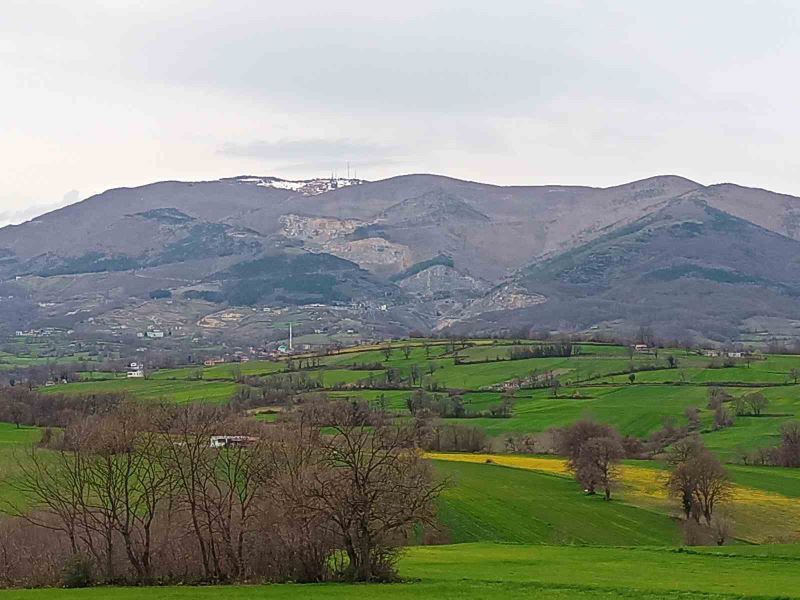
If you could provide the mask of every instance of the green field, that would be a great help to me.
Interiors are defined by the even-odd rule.
[[[320,358],[321,366],[307,370],[308,377],[320,384],[319,390],[337,398],[364,399],[376,404],[382,394],[388,410],[404,413],[411,389],[363,389],[371,377],[375,386],[383,379],[385,369],[395,369],[405,378],[416,365],[424,385],[437,385],[440,393],[459,392],[467,412],[478,413],[500,401],[500,389],[507,381],[552,372],[563,385],[555,398],[550,389],[520,389],[514,392],[515,404],[510,418],[463,418],[463,424],[480,427],[490,436],[498,438],[508,433],[533,433],[566,424],[584,416],[612,424],[624,434],[642,437],[656,430],[669,418],[680,424],[687,406],[699,407],[704,439],[709,447],[728,460],[736,457],[740,450],[775,445],[781,423],[800,417],[800,385],[795,385],[791,369],[800,369],[800,356],[772,355],[737,361],[734,367],[712,368],[721,361],[675,349],[661,349],[657,355],[633,353],[623,346],[579,343],[580,353],[571,357],[535,358],[508,361],[509,351],[523,347],[506,341],[472,340],[454,354],[471,364],[456,364],[450,342],[414,340],[393,342],[388,360],[380,346],[354,347]],[[118,391],[143,399],[178,402],[201,401],[225,404],[236,391],[235,377],[240,374],[269,377],[287,369],[287,361],[254,361],[238,364],[223,364],[210,367],[184,367],[151,372],[147,380],[131,380],[105,373],[85,374],[86,381],[43,388],[44,393],[90,394]],[[733,396],[760,391],[770,400],[770,406],[761,417],[739,416],[733,426],[720,431],[712,431],[712,412],[706,409],[707,395],[711,385],[724,385]],[[378,367],[370,371],[349,367],[367,364]],[[671,356],[678,360],[677,368],[669,368],[667,358]],[[631,369],[636,370],[633,384],[628,375]]]
[[[40,437],[40,429],[33,427],[22,427],[18,428],[12,424],[0,422],[0,503],[12,501],[18,499],[15,493],[10,487],[7,482],[19,473],[19,461],[24,459],[25,450],[32,444],[37,442]]]
[[[399,563],[404,583],[388,585],[283,585],[230,587],[68,590],[25,590],[0,592],[0,598],[77,599],[302,598],[575,598],[800,598],[800,546],[749,544],[800,540],[800,469],[726,465],[735,487],[725,509],[735,522],[733,546],[681,549],[675,502],[665,495],[663,463],[628,460],[622,468],[622,480],[611,502],[583,494],[558,458],[534,456],[435,455],[435,474],[449,482],[438,502],[441,539],[450,545],[409,548]],[[370,376],[377,387],[389,367],[407,377],[414,366],[422,373],[423,385],[437,385],[436,396],[459,395],[467,413],[483,412],[501,400],[503,384],[535,374],[554,373],[561,389],[513,389],[513,410],[510,418],[468,418],[444,420],[482,429],[499,449],[508,433],[537,433],[587,417],[614,425],[622,434],[644,437],[661,428],[667,419],[682,426],[686,407],[699,408],[700,432],[707,447],[727,461],[736,460],[741,451],[777,444],[780,424],[800,417],[800,385],[794,383],[791,369],[800,369],[800,356],[769,356],[714,369],[710,358],[673,349],[632,355],[627,347],[581,343],[579,356],[507,360],[513,343],[475,340],[455,354],[468,364],[456,364],[450,342],[394,341],[388,360],[380,347],[353,348],[321,358],[321,366],[305,371],[321,387],[307,394],[327,393],[332,398],[366,401],[403,417],[408,416],[407,401],[414,389],[364,389]],[[133,380],[109,373],[95,373],[84,381],[41,388],[44,394],[84,394],[122,392],[150,401],[226,403],[236,391],[238,374],[273,378],[289,366],[285,360],[170,369],[149,373],[148,379]],[[733,426],[714,432],[707,400],[710,387],[722,384],[734,397],[760,390],[770,403],[762,416],[738,416]],[[20,451],[39,437],[39,429],[0,424],[0,476],[13,478]],[[270,422],[278,416],[272,411],[256,418]],[[667,366],[670,354],[678,359],[677,369]],[[13,499],[5,485],[0,500]],[[376,365],[369,371],[351,365]]]
[[[651,548],[556,546],[476,543],[410,548],[401,559],[400,571],[405,583],[377,585],[348,585],[338,584],[217,587],[105,588],[78,590],[13,590],[0,592],[0,598],[11,600],[178,600],[211,599],[230,600],[307,599],[336,600],[436,598],[451,600],[463,598],[492,600],[496,599],[523,598],[551,600],[610,600],[618,598],[652,600],[729,600],[747,598],[800,598],[800,548],[793,546],[774,547],[768,553],[761,548],[739,547],[718,552],[714,549],[695,549],[691,551]]]
[[[524,543],[616,545],[673,545],[678,539],[677,526],[665,515],[627,505],[621,502],[605,502],[598,496],[588,496],[581,494],[573,480],[554,475],[492,465],[435,461],[437,473],[448,478],[452,485],[443,493],[439,506],[439,516],[452,542],[490,541]]]
[[[124,393],[146,400],[164,400],[179,403],[196,402],[226,403],[235,392],[236,384],[232,381],[181,380],[156,378],[146,379],[130,379],[116,378],[107,380],[87,381],[58,385],[42,388],[42,392],[46,394],[57,394],[62,393],[78,395],[105,393]]]

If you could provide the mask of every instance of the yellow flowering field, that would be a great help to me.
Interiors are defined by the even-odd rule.
[[[792,498],[776,493],[734,484],[729,501],[719,508],[735,521],[735,536],[741,540],[756,543],[800,541],[800,499]],[[620,465],[621,485],[615,496],[628,504],[677,516],[679,512],[677,504],[668,497],[665,488],[666,472],[650,466]],[[570,477],[565,460],[560,458],[515,455],[440,453],[431,452],[424,455],[428,459],[491,464],[546,473],[559,476]]]

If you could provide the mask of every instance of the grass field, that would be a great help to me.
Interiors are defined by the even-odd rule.
[[[507,600],[513,598],[556,600],[610,600],[618,598],[650,600],[728,600],[748,598],[800,598],[800,548],[792,546],[775,547],[771,552],[745,547],[725,548],[723,554],[711,549],[680,551],[674,549],[491,544],[477,543],[412,548],[402,557],[399,567],[405,583],[382,585],[344,585],[340,584],[216,587],[102,588],[79,590],[13,590],[0,592],[0,598],[7,600],[241,600],[296,599],[345,600],[402,600],[415,598]]]
[[[8,486],[8,481],[17,475],[19,471],[18,462],[22,457],[26,448],[40,439],[40,429],[33,427],[22,427],[18,428],[12,424],[0,422],[0,503],[18,500],[15,492]]]
[[[584,416],[616,426],[622,434],[643,437],[660,428],[667,418],[682,424],[684,410],[691,405],[699,408],[704,440],[708,447],[727,460],[736,458],[741,451],[777,444],[780,425],[788,420],[800,418],[800,385],[795,384],[791,370],[800,368],[800,356],[771,355],[737,363],[731,367],[710,369],[713,359],[677,349],[661,349],[658,355],[633,353],[623,346],[580,344],[580,354],[566,358],[562,357],[507,360],[510,350],[522,347],[506,341],[472,340],[469,347],[456,351],[461,360],[476,361],[469,364],[456,364],[450,342],[413,340],[394,342],[388,359],[379,345],[350,348],[321,358],[322,366],[306,372],[321,385],[320,390],[338,398],[364,399],[374,403],[383,395],[388,410],[404,413],[411,389],[391,390],[363,389],[370,378],[377,383],[389,367],[407,376],[415,364],[426,382],[438,385],[442,393],[460,391],[467,412],[482,412],[500,400],[500,389],[504,383],[536,373],[554,372],[563,386],[555,398],[549,389],[517,389],[510,419],[478,418],[463,419],[463,424],[482,428],[489,436],[498,438],[508,433],[533,433],[567,424]],[[201,401],[225,404],[236,391],[235,377],[238,373],[268,377],[286,369],[287,362],[255,360],[240,364],[225,364],[202,368],[188,367],[150,372],[148,380],[129,380],[106,373],[94,374],[92,380],[43,388],[44,393],[86,394],[119,391],[144,399],[178,402]],[[740,416],[733,426],[719,431],[712,431],[712,412],[706,409],[708,391],[713,384],[724,385],[733,396],[759,391],[769,399],[770,405],[761,417]],[[629,370],[657,366],[656,370],[636,371],[633,384],[628,378]],[[349,367],[373,363],[380,368],[369,371]],[[668,368],[668,356],[677,358],[678,368]]]
[[[731,498],[721,509],[736,522],[734,536],[739,540],[748,543],[800,542],[800,503],[796,498],[796,486],[799,481],[791,471],[786,469],[752,468],[741,467],[733,470],[731,474],[734,485]],[[516,490],[506,473],[509,469],[530,470],[553,477],[558,477],[571,486],[563,488],[566,493],[570,489],[574,493],[552,503],[553,510],[544,512],[552,522],[557,522],[553,516],[562,510],[584,512],[583,517],[577,516],[590,532],[589,510],[584,510],[577,504],[583,496],[574,497],[576,486],[567,472],[565,462],[558,458],[512,455],[448,454],[430,453],[430,457],[438,461],[472,463],[478,470],[475,474],[477,492],[489,495],[479,481],[501,477],[506,488],[502,494],[515,498],[515,502],[524,503],[529,495],[533,507],[540,494],[538,486],[530,485]],[[621,484],[614,497],[623,503],[666,516],[678,512],[675,504],[666,495],[664,471],[661,464],[650,461],[628,461],[621,469]],[[602,522],[602,535],[612,536],[614,521],[610,519]],[[480,517],[489,519],[495,512],[488,510]],[[656,527],[650,532],[639,533],[661,535]],[[629,539],[625,544],[641,543]],[[454,519],[457,531],[459,522]],[[468,480],[463,485],[469,487]]]
[[[94,381],[89,381],[56,385],[42,389],[42,393],[49,394],[67,393],[77,395],[99,393],[126,393],[145,400],[164,400],[179,403],[198,401],[217,403],[226,403],[235,391],[237,385],[231,381],[181,380],[153,378],[151,379],[118,379]]]
[[[493,465],[441,461],[435,461],[436,472],[448,478],[452,486],[444,492],[439,504],[439,517],[449,534],[449,542],[493,541],[527,543],[624,545],[674,545],[678,540],[678,529],[666,515],[617,502],[605,502],[598,496],[591,497],[581,494],[573,480],[546,472],[535,472]]]
[[[559,458],[492,454],[430,454],[436,474],[450,482],[437,504],[447,546],[409,548],[399,563],[405,583],[379,586],[289,585],[190,588],[0,591],[0,599],[65,600],[97,598],[171,600],[195,598],[446,598],[620,598],[667,599],[800,598],[800,546],[750,544],[800,542],[800,470],[726,465],[735,487],[730,501],[721,509],[735,521],[735,544],[722,548],[679,549],[678,504],[666,496],[664,464],[651,461],[626,461],[621,468],[621,483],[610,502],[583,494]],[[724,459],[735,459],[739,450],[777,444],[780,424],[800,416],[800,386],[793,381],[792,369],[800,368],[800,356],[772,356],[727,368],[709,368],[710,359],[676,350],[662,350],[658,355],[630,355],[626,347],[582,344],[580,356],[492,361],[507,357],[511,344],[482,340],[457,354],[474,364],[455,364],[448,342],[432,343],[427,350],[421,341],[411,341],[408,359],[397,341],[388,359],[379,347],[354,348],[322,358],[322,367],[307,371],[331,397],[380,402],[381,396],[388,410],[406,416],[410,389],[339,389],[382,377],[384,368],[394,368],[407,375],[415,364],[428,380],[440,385],[438,395],[458,392],[467,411],[480,412],[500,401],[502,384],[516,378],[552,371],[563,385],[556,396],[548,389],[516,389],[511,418],[469,418],[447,421],[481,428],[492,438],[515,432],[539,432],[587,417],[616,426],[623,434],[643,437],[660,428],[667,418],[684,424],[683,410],[692,405],[700,409],[701,433],[707,446]],[[239,365],[224,364],[206,368],[186,367],[152,372],[147,380],[131,380],[104,372],[87,381],[41,388],[45,394],[124,392],[144,400],[227,402],[236,389],[237,373],[268,377],[285,370],[286,362],[252,361]],[[706,408],[709,387],[722,383],[733,396],[760,390],[771,402],[763,417],[739,416],[732,427],[713,432],[711,411]],[[39,429],[0,424],[0,477],[14,477],[16,454],[39,437]],[[632,384],[627,371],[656,364],[657,370],[638,371]],[[381,368],[368,371],[349,366],[380,363]],[[11,499],[8,486],[0,486],[0,501]],[[669,354],[678,358],[677,369],[666,368]],[[272,412],[257,418],[270,422],[278,416]]]

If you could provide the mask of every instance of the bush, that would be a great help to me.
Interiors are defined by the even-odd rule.
[[[152,299],[162,299],[171,298],[172,294],[170,290],[166,289],[157,289],[150,292],[149,297]]]
[[[81,553],[75,553],[67,560],[62,568],[62,576],[61,583],[64,588],[82,588],[91,586],[94,582],[93,569],[92,561],[88,555]]]

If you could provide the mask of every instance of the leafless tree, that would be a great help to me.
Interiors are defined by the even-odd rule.
[[[579,456],[575,464],[575,476],[577,481],[583,485],[586,490],[593,494],[597,487],[602,490],[606,501],[610,500],[612,488],[619,478],[618,462],[625,455],[618,436],[592,437],[581,445]]]
[[[769,403],[766,397],[760,392],[753,392],[745,396],[744,399],[750,411],[753,416],[760,416]]]
[[[725,402],[728,402],[733,398],[722,388],[714,386],[709,388],[708,393],[708,401],[707,408],[715,410]]]
[[[429,467],[414,450],[412,430],[377,420],[368,426],[343,410],[339,422],[332,426],[332,434],[323,440],[320,458],[322,468],[315,471],[311,498],[318,503],[337,535],[341,538],[348,560],[343,574],[350,581],[367,581],[384,579],[393,574],[392,564],[401,541],[409,534],[411,526],[418,523],[434,525],[433,503],[444,485],[434,481]]]
[[[800,467],[800,422],[796,421],[789,421],[781,425],[780,430],[781,441],[775,451],[775,461],[779,466],[794,467]]]
[[[674,465],[670,473],[667,483],[668,490],[672,495],[680,500],[682,508],[686,517],[694,516],[697,521],[701,516],[705,518],[706,524],[710,526],[716,505],[728,498],[731,489],[731,485],[725,470],[716,458],[706,450],[699,450],[685,460]]]
[[[557,431],[554,439],[557,452],[568,459],[568,468],[575,475],[576,479],[588,493],[595,493],[598,487],[602,489],[608,499],[617,474],[615,466],[624,453],[619,434],[613,427],[584,419]]]
[[[710,526],[716,545],[721,546],[733,536],[734,526],[734,521],[727,515],[722,515],[718,514],[713,516]]]
[[[684,416],[687,420],[687,425],[690,431],[696,431],[700,426],[700,421],[698,408],[695,406],[688,406],[684,411]]]
[[[713,422],[713,426],[715,430],[723,429],[732,425],[733,424],[733,420],[724,406],[720,405],[716,408],[714,413]]]

